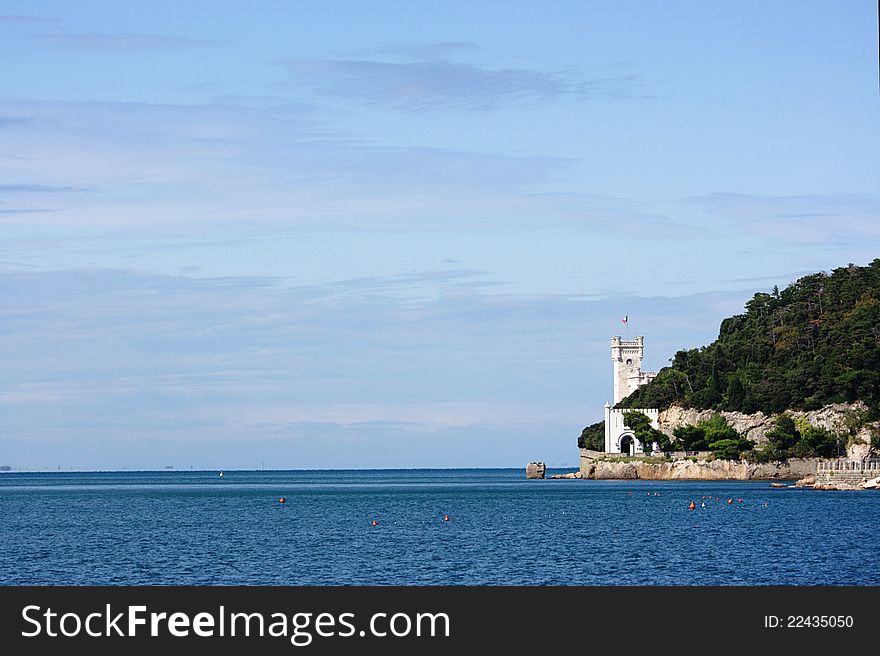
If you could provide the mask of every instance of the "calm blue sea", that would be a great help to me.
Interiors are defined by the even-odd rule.
[[[523,584],[527,585],[638,584],[880,584],[878,549],[880,534],[880,493],[771,489],[767,482],[685,482],[526,480],[522,469],[456,470],[288,471],[226,471],[222,479],[217,472],[0,473],[0,582],[7,584],[334,584]],[[712,496],[705,509],[699,508],[705,495]],[[693,499],[698,510],[686,508]]]

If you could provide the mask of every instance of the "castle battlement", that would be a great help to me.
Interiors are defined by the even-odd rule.
[[[638,336],[633,340],[625,340],[618,336],[612,336],[611,341],[611,356],[614,368],[614,401],[615,405],[643,385],[651,381],[656,376],[656,372],[642,372],[641,367],[644,355],[644,336]]]

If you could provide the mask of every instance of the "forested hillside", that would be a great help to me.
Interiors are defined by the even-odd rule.
[[[875,418],[880,412],[880,258],[865,266],[850,265],[827,273],[818,273],[803,277],[782,291],[775,287],[772,293],[759,293],[746,303],[746,312],[723,320],[718,337],[710,346],[676,352],[671,366],[662,369],[656,379],[622,401],[619,407],[664,409],[674,403],[689,407],[732,411],[778,413],[791,409],[811,410],[836,402],[865,401]]]

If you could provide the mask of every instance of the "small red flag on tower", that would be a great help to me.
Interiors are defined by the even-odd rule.
[[[628,323],[628,315],[625,315],[621,320],[624,325],[627,325]]]

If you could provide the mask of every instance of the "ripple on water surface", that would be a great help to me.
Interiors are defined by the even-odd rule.
[[[880,568],[871,567],[880,524],[880,494],[868,492],[823,493],[799,489],[770,489],[766,482],[679,482],[547,480],[527,481],[518,470],[421,470],[244,472],[164,472],[3,474],[0,478],[0,575],[6,584],[632,584],[880,584]]]

